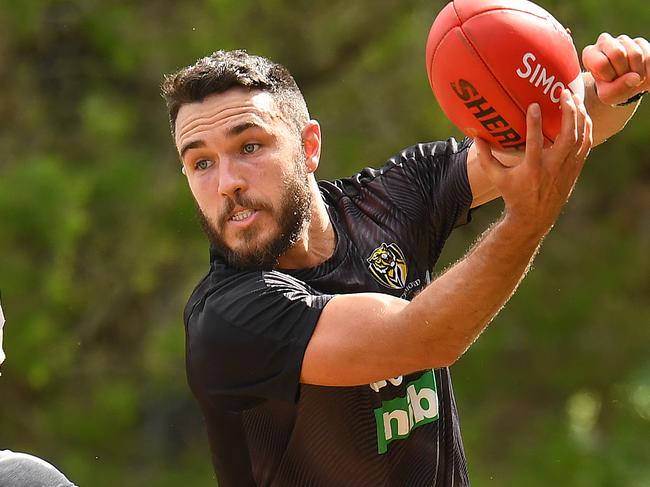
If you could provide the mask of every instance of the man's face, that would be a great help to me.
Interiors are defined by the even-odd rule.
[[[300,136],[283,117],[270,94],[264,92],[233,89],[224,93],[212,95],[202,102],[183,105],[179,111],[176,123],[176,143],[190,187],[197,204],[204,229],[211,241],[226,258],[229,264],[241,268],[270,268],[276,266],[278,258],[298,239],[310,215],[310,196],[307,173]]]

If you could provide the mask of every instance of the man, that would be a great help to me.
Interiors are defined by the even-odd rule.
[[[240,51],[215,53],[165,79],[163,86],[175,143],[205,230],[212,244],[210,272],[197,286],[185,310],[188,380],[205,417],[218,485],[331,486],[464,486],[469,484],[448,367],[470,346],[514,291],[569,196],[593,142],[601,142],[622,128],[634,111],[641,93],[649,88],[650,46],[646,40],[604,35],[584,52],[584,62],[597,81],[587,74],[587,107],[568,92],[562,93],[562,130],[552,147],[544,150],[539,107],[532,104],[527,113],[527,147],[522,162],[512,155],[494,154],[483,140],[418,144],[395,155],[379,170],[367,169],[348,179],[316,183],[314,173],[320,161],[321,137],[319,124],[310,118],[302,95],[286,68]],[[432,282],[430,273],[451,230],[469,219],[469,210],[501,195],[506,211],[461,261]]]
[[[12,451],[0,449],[0,487],[73,487],[75,486],[61,473],[55,467],[41,459],[25,453],[17,453]],[[3,348],[3,329],[5,322],[5,318],[0,304],[0,367],[6,358]]]

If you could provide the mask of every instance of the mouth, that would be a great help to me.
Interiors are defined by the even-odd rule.
[[[247,219],[257,212],[253,209],[246,209],[240,211],[234,212],[230,218],[231,221],[239,222]]]
[[[256,217],[258,210],[250,208],[236,208],[231,214],[227,221],[232,224],[234,224],[239,227],[249,226],[247,224],[251,224]]]

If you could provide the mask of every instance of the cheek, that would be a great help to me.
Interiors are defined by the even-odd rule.
[[[264,165],[260,164],[250,170],[247,175],[249,182],[250,186],[255,189],[263,189],[266,185],[270,184],[273,179],[274,175],[272,170]]]
[[[282,176],[277,171],[264,167],[259,167],[252,170],[246,175],[247,179],[247,186],[245,194],[254,200],[271,203],[275,206],[278,195],[281,191],[283,183]]]
[[[204,213],[208,212],[211,206],[213,206],[214,193],[210,191],[209,177],[202,177],[198,178],[188,178],[188,182],[190,190],[196,202]]]

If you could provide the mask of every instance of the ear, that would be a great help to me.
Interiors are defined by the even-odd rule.
[[[315,172],[319,164],[321,151],[321,132],[319,123],[315,120],[310,120],[303,129],[302,134],[302,139],[305,158],[305,162],[308,172],[311,173]]]

